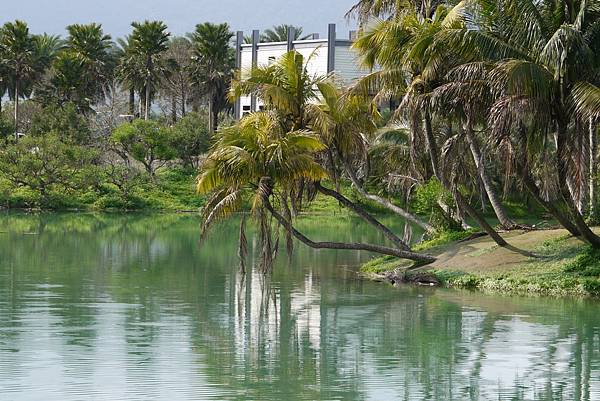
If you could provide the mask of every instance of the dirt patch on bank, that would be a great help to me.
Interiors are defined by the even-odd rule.
[[[475,274],[498,273],[509,271],[532,259],[528,256],[496,245],[487,235],[481,238],[463,242],[455,243],[429,251],[438,258],[435,262],[427,267],[432,269],[458,271]],[[513,231],[502,235],[510,245],[525,251],[532,252],[547,240],[564,236],[569,232],[563,229],[553,229],[555,230]],[[568,241],[577,242],[576,238]]]

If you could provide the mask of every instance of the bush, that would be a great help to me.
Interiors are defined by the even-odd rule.
[[[207,128],[207,117],[197,113],[190,113],[176,123],[172,130],[171,142],[172,146],[176,153],[176,157],[181,161],[184,167],[197,167],[197,161],[198,157],[208,151],[210,144],[211,136]]]
[[[566,265],[564,269],[565,272],[574,273],[585,277],[600,276],[600,250],[592,248],[591,246],[585,246],[581,252],[576,256],[574,260]]]
[[[451,193],[444,189],[441,183],[435,178],[431,178],[429,181],[416,187],[411,204],[413,210],[420,215],[431,215],[431,224],[437,229],[441,231],[458,231],[461,229],[460,225],[445,212],[440,205],[440,203],[447,205],[453,205],[454,201]]]

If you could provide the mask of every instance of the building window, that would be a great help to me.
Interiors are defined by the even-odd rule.
[[[244,105],[243,107],[243,111],[250,111],[250,106],[248,105]]]

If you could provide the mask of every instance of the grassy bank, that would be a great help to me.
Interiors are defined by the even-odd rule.
[[[84,190],[71,188],[52,188],[43,197],[40,192],[25,186],[16,186],[0,175],[0,209],[36,209],[57,211],[66,210],[97,211],[143,211],[186,212],[197,211],[205,204],[206,196],[198,194],[196,190],[197,170],[177,167],[159,169],[155,179],[151,180],[143,175],[128,178],[120,177],[120,188],[108,179],[104,178]],[[333,198],[317,194],[314,200],[304,206],[303,211],[308,213],[332,216],[352,214]],[[345,196],[360,204],[368,211],[381,215],[389,215],[388,211],[375,204],[361,201],[348,182],[342,182],[340,189]],[[332,186],[331,182],[326,185]]]
[[[522,231],[509,233],[505,237],[513,245],[523,250],[532,252],[538,257],[531,257],[498,247],[487,237],[460,242],[461,237],[471,235],[467,233],[455,233],[418,245],[421,250],[435,255],[439,258],[434,264],[418,270],[419,275],[425,272],[431,275],[446,287],[470,289],[497,293],[566,296],[600,297],[600,252],[567,235],[566,230],[540,230],[526,232]],[[371,260],[362,267],[362,272],[374,278],[381,278],[389,271],[402,271],[408,266],[396,258],[386,257]],[[408,281],[417,271],[406,272]]]

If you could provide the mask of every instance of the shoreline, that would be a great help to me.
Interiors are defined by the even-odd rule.
[[[520,230],[508,233],[504,236],[511,244],[526,251],[534,252],[538,257],[529,257],[498,247],[488,236],[464,241],[455,241],[428,249],[429,252],[438,258],[433,264],[412,270],[406,262],[387,257],[373,259],[361,266],[360,275],[367,279],[386,282],[395,285],[411,284],[480,291],[484,293],[511,295],[588,298],[600,298],[600,253],[579,240],[567,235],[566,230],[558,229],[527,231]]]

